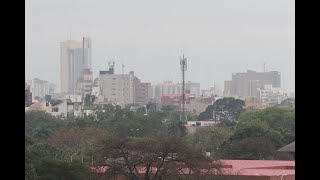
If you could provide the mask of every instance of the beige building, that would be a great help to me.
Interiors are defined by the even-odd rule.
[[[214,102],[214,98],[213,96],[211,97],[201,98],[203,97],[192,99],[189,101],[191,102],[186,104],[186,109],[196,115],[199,115],[200,113],[205,111],[205,110],[208,106],[213,104]]]
[[[90,69],[84,69],[80,78],[77,82],[77,93],[78,95],[82,95],[86,96],[84,95],[89,94],[92,92],[93,83],[93,79],[92,72],[91,73]]]
[[[127,104],[132,103],[134,103],[134,90],[133,85],[134,75],[133,73],[127,74],[114,74],[114,64],[112,65],[109,64],[109,71],[100,71],[99,77],[99,81],[100,93],[107,99],[108,103],[111,103],[118,104],[123,107]]]
[[[276,71],[264,72],[257,72],[249,70],[247,72],[241,73],[233,73],[232,76],[232,80],[230,81],[225,81],[225,94],[228,95],[238,97],[242,99],[248,98],[257,97],[258,88],[262,88],[265,85],[271,85],[276,88],[280,88],[281,87],[281,83],[280,72]]]
[[[265,102],[260,102],[256,100],[253,98],[249,98],[245,100],[245,103],[246,109],[251,110],[258,110],[263,109],[268,107],[268,104],[264,103]]]
[[[60,43],[60,68],[61,88],[61,92],[63,93],[76,94],[76,84],[79,79],[81,76],[83,69],[91,69],[91,39],[89,38],[83,38],[83,41],[68,40]]]
[[[37,78],[35,78],[35,79],[27,81],[27,84],[30,88],[30,92],[32,93],[32,97],[33,101],[36,97],[43,99],[45,99],[45,96],[48,95],[49,95],[49,82],[47,81],[41,80]]]
[[[152,95],[151,83],[142,83],[141,80],[134,76],[134,72],[132,71],[128,74],[114,74],[114,64],[109,64],[109,71],[100,71],[99,78],[100,95],[102,95],[107,101],[109,103],[117,104],[123,107],[128,104],[136,103],[141,104],[145,104],[151,99]]]

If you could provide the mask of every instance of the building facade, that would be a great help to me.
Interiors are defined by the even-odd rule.
[[[41,99],[45,99],[45,96],[50,94],[49,83],[48,81],[41,80],[37,78],[34,79],[26,82],[30,88],[30,92],[32,93],[32,99],[37,99],[35,98]]]
[[[127,104],[134,103],[134,86],[133,88],[134,75],[133,73],[127,74],[114,74],[114,65],[109,66],[109,71],[100,71],[99,77],[99,81],[100,93],[107,99],[108,103],[113,103],[118,104],[123,107]]]
[[[141,104],[145,104],[152,99],[152,92],[151,83],[142,83],[141,80],[136,77],[134,77],[134,89],[135,103]]]
[[[271,106],[274,105],[280,104],[284,99],[288,98],[287,94],[280,88],[276,87],[274,87],[271,85],[265,85],[260,89],[259,87],[257,90],[257,100],[259,100],[261,102],[266,103]]]
[[[99,77],[95,83],[95,87],[99,87],[99,93],[102,97],[106,99],[108,103],[112,103],[117,104],[123,107],[128,104],[146,104],[152,97],[152,89],[150,83],[142,83],[140,79],[134,76],[134,72],[132,71],[127,74],[114,74],[114,63],[112,64],[109,63],[109,71],[100,71]],[[95,93],[96,95],[96,88]]]
[[[84,69],[82,72],[80,79],[77,82],[77,94],[79,95],[83,95],[85,96],[87,94],[91,94],[93,85],[93,77],[92,73],[90,69]]]
[[[88,69],[91,70],[91,39],[86,37],[87,38],[84,37],[82,41],[78,41],[70,40],[62,42],[61,41],[60,48],[60,58],[61,88],[61,93],[77,94],[77,82],[81,77],[82,73],[84,69]]]
[[[180,83],[174,83],[171,81],[163,81],[165,82],[155,85],[152,86],[152,98],[157,99],[161,99],[161,97],[165,94],[182,94],[182,84]],[[190,82],[190,81],[185,83],[185,93],[192,94],[196,97],[199,97],[200,95],[200,83]]]
[[[236,96],[242,99],[249,98],[256,98],[257,96],[258,88],[262,88],[265,85],[271,85],[274,87],[279,88],[281,87],[281,83],[280,72],[276,71],[266,72],[257,72],[249,70],[247,72],[243,73],[233,73],[231,83],[229,82],[231,81],[225,81],[225,88],[226,86],[225,92],[226,94],[229,90],[230,92],[230,96]]]

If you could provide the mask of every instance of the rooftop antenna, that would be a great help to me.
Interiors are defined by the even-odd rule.
[[[266,63],[267,58],[264,58],[264,62],[263,67],[265,73],[266,71],[266,67],[267,61]]]
[[[69,40],[71,40],[71,35],[72,29],[72,25],[70,23],[70,29],[69,36]]]
[[[185,100],[186,102],[185,97],[185,73],[187,69],[187,58],[184,57],[184,53],[183,52],[182,57],[180,55],[180,65],[182,73],[182,119],[183,117],[182,121],[185,122],[186,118],[185,117]]]

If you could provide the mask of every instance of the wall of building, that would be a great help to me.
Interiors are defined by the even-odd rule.
[[[133,78],[133,74],[100,74],[99,77],[100,89],[100,93],[106,98],[108,102],[113,103],[117,103],[121,106],[123,107],[127,104],[135,102],[134,101],[134,97]]]
[[[45,95],[48,95],[49,93],[49,82],[47,81],[41,80],[37,78],[34,79],[30,81],[28,81],[28,84],[30,88],[30,92],[32,93],[32,99],[36,99],[34,98],[38,97],[42,99],[45,99]]]
[[[236,73],[232,74],[231,86],[230,95],[234,96],[235,95],[240,97],[241,98],[256,97],[257,95],[257,88],[261,88],[264,85],[270,84],[274,87],[281,87],[280,77],[280,73],[276,71],[266,72],[260,72],[250,71],[250,70],[244,73]],[[227,86],[229,82],[227,80]]]
[[[78,79],[80,78],[82,70],[86,68],[91,69],[91,42],[90,38],[85,38],[81,41],[77,41],[71,40],[65,41],[60,43],[60,66],[61,88],[61,92],[75,94],[76,92],[76,84]]]

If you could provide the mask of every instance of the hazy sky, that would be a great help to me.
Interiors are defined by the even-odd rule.
[[[125,74],[132,70],[143,81],[154,83],[169,80],[177,82],[181,79],[179,63],[179,57],[182,48],[188,60],[187,80],[201,82],[201,88],[207,88],[216,83],[223,89],[223,80],[231,80],[231,73],[243,72],[249,69],[263,72],[263,64],[265,57],[267,62],[266,69],[280,71],[282,76],[282,87],[289,92],[295,91],[295,16],[293,0],[26,0],[25,45],[26,79],[38,78],[54,82],[60,90],[60,42],[68,39],[81,40],[84,35],[92,38],[92,64],[94,77],[98,76],[99,70],[108,70],[107,62],[114,57],[116,64],[116,72],[121,73],[121,63],[125,65]]]

